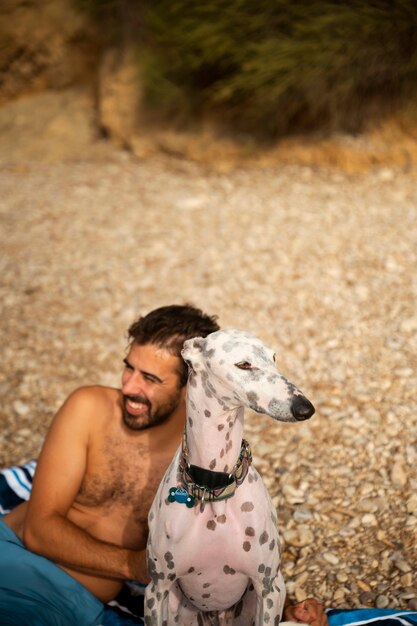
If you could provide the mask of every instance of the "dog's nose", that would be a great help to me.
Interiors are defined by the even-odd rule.
[[[303,396],[295,396],[292,403],[291,411],[296,420],[300,421],[305,420],[311,417],[314,413],[315,409],[311,402]]]

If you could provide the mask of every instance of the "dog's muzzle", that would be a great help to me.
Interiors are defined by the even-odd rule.
[[[294,417],[297,421],[300,421],[308,419],[315,413],[315,409],[312,403],[303,396],[295,396],[292,403],[291,411]]]

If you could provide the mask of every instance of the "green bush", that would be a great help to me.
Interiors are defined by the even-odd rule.
[[[207,0],[200,2],[189,0],[124,0],[121,5],[141,14],[141,32],[135,36],[142,49],[146,93],[151,107],[182,120],[209,114],[237,129],[271,137],[294,131],[320,129],[337,129],[360,130],[363,121],[381,113],[417,92],[417,6],[415,0],[260,0]],[[103,6],[113,0],[77,0]]]

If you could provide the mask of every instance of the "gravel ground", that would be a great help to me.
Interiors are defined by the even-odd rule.
[[[191,302],[219,315],[221,326],[250,330],[277,350],[279,369],[297,384],[315,404],[318,412],[307,424],[277,424],[259,416],[248,415],[247,435],[252,445],[256,465],[264,477],[278,510],[283,547],[283,567],[290,596],[299,600],[311,594],[324,599],[328,606],[386,606],[417,609],[417,308],[417,172],[399,172],[385,168],[355,176],[300,167],[239,168],[224,174],[166,156],[145,162],[134,161],[123,152],[111,151],[81,161],[51,164],[19,163],[0,171],[2,346],[0,385],[2,393],[0,446],[2,466],[36,457],[52,415],[70,391],[81,384],[118,384],[128,325],[138,315],[162,304]]]

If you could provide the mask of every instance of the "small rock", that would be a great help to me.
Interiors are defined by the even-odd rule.
[[[299,587],[303,585],[308,579],[309,577],[309,573],[306,571],[302,573],[296,578],[296,586]]]
[[[25,416],[29,414],[30,408],[28,405],[18,400],[17,400],[13,402],[13,408],[16,413],[21,416]]]
[[[374,593],[366,591],[367,592],[362,592],[359,597],[360,603],[364,605],[373,605],[375,601],[376,596]]]
[[[347,582],[348,578],[347,574],[344,572],[338,572],[336,575],[336,580],[341,583],[343,583]]]
[[[358,509],[361,511],[369,513],[374,513],[378,510],[378,506],[375,500],[371,500],[371,499],[366,498],[362,500],[361,500],[358,505]]]
[[[289,545],[297,547],[302,547],[310,544],[314,541],[314,536],[312,532],[304,526],[300,525],[296,529],[292,529],[288,530],[283,533],[284,539]]]
[[[376,602],[376,606],[378,609],[382,609],[387,608],[389,604],[389,600],[387,596],[383,595],[381,595],[377,597]]]
[[[391,469],[390,477],[392,482],[394,486],[401,487],[406,485],[407,481],[407,475],[401,462],[397,461],[393,465]]]
[[[414,494],[408,499],[407,504],[407,512],[412,515],[417,516],[417,494]]]
[[[413,317],[402,321],[401,325],[400,326],[401,332],[408,333],[408,332],[412,332],[417,330],[417,317]]]
[[[339,562],[339,558],[335,555],[329,552],[326,552],[322,554],[324,560],[333,565],[337,565]]]
[[[293,515],[293,519],[298,522],[305,522],[311,520],[313,516],[311,512],[307,510],[300,507],[294,511]]]
[[[333,600],[337,602],[338,601],[343,600],[346,594],[346,589],[342,587],[336,590],[333,595]]]
[[[403,559],[398,559],[394,561],[394,563],[395,567],[405,574],[411,572],[412,570],[411,566]]]
[[[399,597],[402,600],[408,600],[416,598],[416,593],[414,592],[406,592],[399,594],[398,598]]]
[[[400,577],[401,584],[405,587],[411,587],[413,581],[411,572],[406,573]]]
[[[363,525],[368,526],[376,526],[377,524],[377,520],[374,514],[372,513],[368,513],[364,515],[363,515],[361,519]]]

